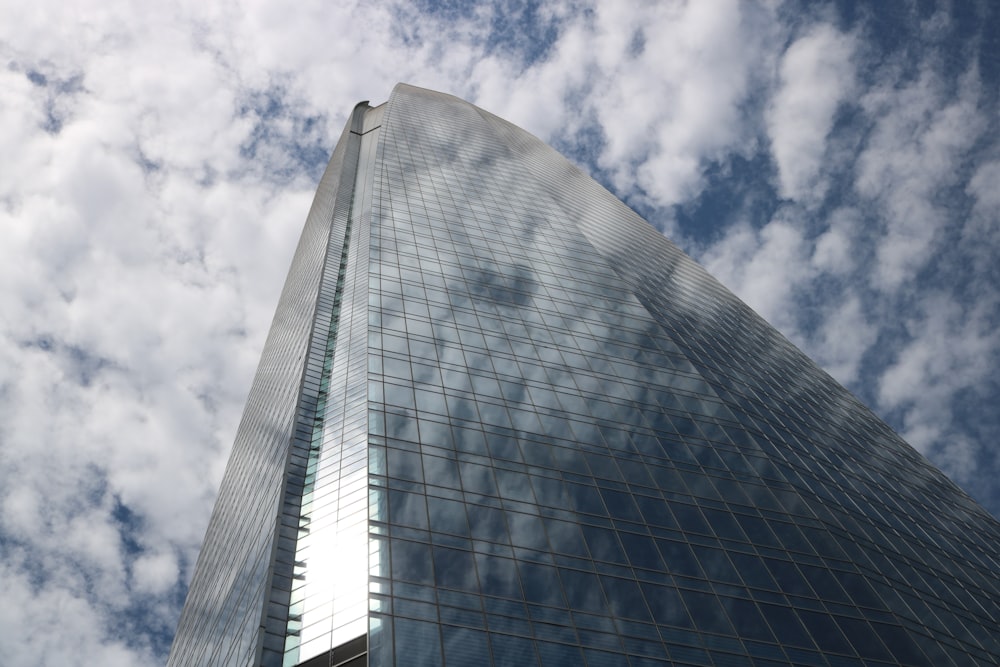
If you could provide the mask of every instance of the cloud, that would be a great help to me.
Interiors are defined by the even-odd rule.
[[[4,591],[4,604],[0,612],[0,622],[4,629],[0,641],[7,663],[19,665],[48,665],[71,664],[85,655],[88,662],[113,667],[132,667],[155,664],[157,660],[148,646],[135,646],[136,642],[127,642],[123,637],[115,635],[103,621],[105,616],[97,611],[87,596],[75,593],[58,580],[51,580],[33,587],[23,576],[27,555],[22,553],[13,558],[7,553],[0,568],[0,586]]]
[[[881,80],[862,96],[861,104],[874,123],[870,136],[857,161],[856,191],[877,207],[882,224],[878,250],[877,286],[888,291],[899,289],[922,269],[935,252],[935,242],[950,221],[950,211],[946,208],[947,192],[960,178],[966,157],[986,127],[985,111],[979,109],[981,84],[975,68],[968,70],[954,86],[944,80],[940,71],[925,62],[914,81],[900,80],[900,72],[888,67]]]
[[[994,278],[988,284],[987,289],[997,287],[997,269],[995,250],[1000,243],[1000,190],[997,186],[1000,181],[1000,160],[990,160],[977,166],[965,189],[967,194],[972,197],[973,203],[968,220],[961,229],[961,246],[967,256],[971,258],[974,268],[974,275]]]
[[[827,221],[828,226],[816,240],[812,258],[813,265],[820,271],[829,275],[842,275],[851,273],[855,266],[855,257],[857,238],[862,220],[859,212],[851,208],[840,208],[831,213]]]
[[[20,611],[19,621],[5,622],[0,647],[12,664],[61,664],[80,654],[99,664],[156,664],[177,618],[176,592],[188,575],[201,539],[252,371],[314,186],[284,138],[299,131],[288,117],[270,118],[263,109],[240,116],[240,101],[251,96],[209,51],[197,47],[182,17],[122,8],[115,18],[97,11],[72,39],[31,43],[32,25],[0,38],[13,64],[1,70],[0,143],[8,157],[0,184],[0,222],[6,233],[0,252],[1,307],[5,315],[0,328],[0,463],[0,530],[6,605]],[[267,122],[287,132],[269,132],[267,146],[248,161],[242,149]]]
[[[617,57],[618,67],[604,67],[609,73],[606,90],[596,91],[596,115],[608,137],[608,144],[598,163],[610,171],[613,182],[624,191],[637,184],[657,205],[675,204],[697,193],[707,161],[723,159],[731,151],[748,151],[755,139],[747,127],[742,108],[753,84],[756,69],[750,67],[768,59],[767,40],[775,28],[761,30],[755,8],[736,4],[724,8],[710,3],[691,3],[683,7],[665,6],[654,16],[636,16],[632,29],[644,36],[644,49],[631,61]],[[612,21],[598,43],[611,51],[617,26]]]
[[[646,4],[596,3],[592,11],[569,16],[558,22],[559,37],[543,59],[522,70],[493,56],[475,68],[477,102],[546,139],[570,139],[596,127],[603,141],[596,155],[590,157],[621,193],[631,193],[661,206],[677,203],[698,193],[708,162],[726,159],[730,151],[746,152],[757,142],[743,111],[759,73],[758,66],[773,57],[771,41],[780,30],[767,9],[744,3],[665,3]]]
[[[700,255],[699,260],[709,272],[730,288],[759,314],[793,340],[801,338],[800,325],[796,318],[792,303],[798,290],[811,279],[814,272],[809,260],[809,247],[800,229],[783,211],[758,231],[745,224],[730,229],[727,235]]]
[[[921,302],[919,313],[905,324],[911,336],[882,375],[878,387],[879,406],[886,410],[902,411],[903,436],[910,444],[926,454],[934,454],[937,447],[943,450],[938,463],[961,482],[969,477],[980,454],[967,437],[956,431],[955,406],[959,396],[971,401],[978,388],[986,386],[1000,355],[1000,338],[995,325],[995,317],[983,306],[965,308],[944,294],[932,294]]]
[[[767,109],[766,124],[779,174],[780,196],[790,199],[820,200],[827,186],[822,178],[827,137],[831,131],[837,109],[850,96],[854,86],[854,67],[852,60],[855,46],[853,38],[838,31],[828,24],[820,24],[790,45],[780,59],[780,85]]]
[[[813,351],[813,358],[836,379],[844,385],[851,385],[858,380],[860,367],[865,354],[876,341],[878,334],[878,327],[873,317],[865,311],[860,295],[854,293],[848,293],[841,303],[832,303],[822,314],[822,321],[812,339],[806,344],[806,348]]]
[[[995,261],[1000,201],[996,196],[996,96],[987,92],[977,60],[969,51],[947,55],[943,41],[951,28],[947,16],[920,25],[922,48],[886,57],[877,43],[860,44],[865,28],[843,32],[826,25],[806,26],[779,61],[780,83],[767,106],[765,119],[778,172],[778,195],[792,199],[761,225],[747,206],[735,224],[697,252],[701,260],[730,287],[841,380],[879,406],[906,438],[962,483],[989,494],[989,484],[978,482],[984,463],[992,460],[987,433],[997,434],[993,421],[969,420],[970,413],[988,411],[1000,341],[992,333],[1000,320],[1000,280]],[[768,236],[788,224],[795,232]]]
[[[132,566],[134,591],[141,595],[163,595],[175,587],[180,573],[180,568],[176,556],[169,551],[163,551],[156,553],[143,555],[136,559]]]

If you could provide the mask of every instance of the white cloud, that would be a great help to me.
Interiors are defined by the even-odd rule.
[[[592,12],[566,18],[560,38],[546,58],[523,71],[493,56],[474,68],[478,103],[545,138],[574,135],[584,121],[598,124],[606,142],[596,162],[608,172],[620,192],[643,193],[653,203],[666,206],[696,195],[703,182],[703,171],[710,160],[724,160],[731,151],[749,152],[756,140],[742,109],[751,93],[761,62],[774,58],[772,41],[778,28],[765,9],[735,2],[660,3],[596,3]]]
[[[962,229],[961,240],[963,248],[971,258],[976,275],[989,276],[995,266],[996,258],[995,250],[1000,244],[1000,189],[997,185],[1000,181],[1000,160],[992,160],[979,165],[970,179],[965,191],[974,199],[970,217]],[[990,289],[991,285],[984,288]]]
[[[779,173],[781,197],[793,199],[820,200],[825,192],[826,184],[822,178],[826,140],[832,126],[836,110],[848,98],[854,87],[854,68],[852,58],[855,47],[853,38],[826,24],[821,24],[791,44],[780,60],[780,85],[766,113],[767,127]]]
[[[794,341],[802,338],[795,315],[796,311],[793,302],[796,292],[810,280],[814,272],[809,260],[809,249],[800,228],[780,213],[759,231],[744,225],[736,226],[721,240],[706,250],[698,259],[709,271],[765,319]]]
[[[855,267],[856,238],[860,224],[858,211],[848,208],[842,208],[834,211],[830,216],[828,222],[828,228],[816,239],[811,263],[820,271],[832,275],[842,275],[849,274]]]
[[[179,566],[175,555],[166,550],[158,553],[141,555],[133,564],[133,587],[138,594],[161,595],[169,591],[175,586],[180,574]]]
[[[1000,207],[1000,189],[995,185],[1000,182],[1000,161],[989,161],[978,166],[969,182],[967,189],[976,199],[976,208],[985,214],[995,214]]]
[[[812,352],[812,357],[843,385],[850,385],[856,382],[863,357],[877,339],[878,327],[871,317],[865,313],[859,295],[851,293],[842,302],[826,309],[816,337],[809,342],[807,349]]]
[[[950,220],[950,211],[942,207],[942,192],[955,184],[968,151],[975,143],[986,126],[987,119],[979,109],[980,83],[975,68],[964,75],[954,94],[938,71],[926,65],[916,80],[901,84],[895,71],[890,68],[885,78],[862,97],[861,104],[874,122],[873,131],[859,159],[855,189],[878,207],[883,227],[877,250],[879,264],[876,276],[878,286],[887,292],[898,289],[915,276],[935,252],[935,241]]]
[[[125,5],[112,15],[90,12],[69,40],[50,41],[29,20],[13,33],[8,23],[0,40],[15,65],[0,70],[0,143],[6,155],[0,180],[0,279],[4,284],[0,330],[0,440],[0,530],[5,536],[4,607],[19,610],[19,620],[3,623],[2,651],[11,664],[64,664],[80,654],[96,664],[153,664],[159,661],[144,634],[116,633],[138,603],[156,609],[150,633],[172,628],[177,611],[168,601],[196,555],[249,379],[312,192],[308,176],[272,185],[267,169],[282,165],[286,154],[274,152],[271,165],[247,163],[240,152],[254,124],[237,116],[238,79],[206,50],[198,48],[176,6],[165,12]],[[75,93],[62,94],[52,88],[73,77],[83,77]],[[62,100],[58,132],[49,123],[52,97]],[[30,562],[11,560],[15,548],[32,555]],[[26,74],[36,67],[46,76],[31,82]],[[123,506],[134,519],[123,525],[118,508]],[[52,31],[59,35],[73,21],[68,17]],[[51,8],[48,16],[66,16],[63,8]]]
[[[157,659],[147,647],[127,646],[125,641],[102,623],[102,616],[85,595],[71,590],[59,582],[45,582],[35,585],[29,583],[23,575],[27,555],[21,554],[17,560],[6,556],[0,567],[0,587],[4,592],[4,603],[0,608],[0,625],[5,629],[0,635],[0,648],[3,652],[5,662],[12,665],[57,665],[78,663],[83,655],[88,663],[111,667],[136,667],[155,664]]]
[[[944,449],[940,465],[950,465],[949,473],[967,475],[974,467],[976,450],[967,443],[959,447],[955,444],[968,439],[954,432],[952,399],[962,390],[976,390],[992,375],[994,361],[1000,348],[1000,338],[991,322],[988,311],[980,307],[966,309],[943,294],[928,296],[921,304],[920,314],[906,324],[912,337],[880,378],[878,393],[879,405],[886,410],[902,410],[904,417],[903,438],[926,454],[940,444]]]
[[[732,3],[724,7],[711,3],[691,3],[680,9],[663,10],[653,17],[640,17],[635,29],[643,29],[646,47],[635,62],[622,62],[612,72],[606,91],[600,91],[596,101],[597,117],[608,134],[609,144],[599,163],[612,171],[617,186],[626,191],[635,182],[660,206],[677,203],[696,194],[702,182],[705,161],[723,159],[730,151],[741,152],[751,149],[754,140],[740,106],[746,102],[756,71],[749,64],[768,60],[768,30],[757,24],[755,10],[748,5]],[[627,166],[639,162],[633,171]]]

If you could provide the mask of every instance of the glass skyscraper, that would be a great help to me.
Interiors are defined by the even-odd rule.
[[[319,186],[272,325],[167,664],[256,666],[409,665],[763,666],[964,665],[1000,663],[1000,524],[776,331],[620,201],[530,134],[484,111],[446,95],[399,84],[385,105],[356,107]]]

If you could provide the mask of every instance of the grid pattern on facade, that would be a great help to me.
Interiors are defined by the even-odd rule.
[[[598,223],[624,207],[545,145],[524,140],[524,133],[497,118],[491,118],[513,149],[527,150],[526,164],[536,175],[562,169],[558,201],[628,284],[714,390],[732,409],[745,433],[753,437],[781,472],[768,483],[775,489],[789,488],[800,497],[784,507],[798,520],[815,519],[861,549],[850,552],[853,563],[882,588],[884,599],[905,626],[947,633],[937,616],[958,613],[958,634],[978,658],[994,654],[1000,645],[992,625],[1000,610],[997,599],[997,521],[888,428],[861,403],[662,236],[628,211],[618,227]],[[918,601],[899,602],[895,591],[908,590]],[[918,582],[925,580],[939,582],[929,587]]]
[[[380,151],[371,247],[372,324],[369,332],[370,468],[373,498],[372,664],[437,664],[719,664],[863,665],[987,663],[997,657],[997,525],[804,356],[620,203],[525,133],[450,97],[399,86],[388,106]],[[941,518],[924,518],[931,505]]]
[[[343,662],[391,665],[667,665],[959,665],[1000,663],[1000,525],[814,364],[638,216],[548,147],[515,126],[450,96],[400,85],[384,107],[356,109],[320,185],[274,319],[168,664],[297,666]]]
[[[296,412],[301,402],[307,352],[314,321],[333,217],[350,128],[348,124],[321,182],[298,246],[277,309],[251,390],[171,649],[168,665],[247,665],[259,662],[265,634],[283,636],[289,587],[273,601],[271,585],[275,577],[290,579],[292,538],[279,535],[289,451],[296,424]]]
[[[320,388],[324,399],[315,412],[312,433],[312,447],[316,450],[305,476],[309,487],[302,499],[302,515],[309,519],[298,541],[295,558],[300,571],[292,591],[291,606],[295,628],[291,627],[285,642],[284,666],[291,667],[365,635],[368,623],[366,576],[368,561],[367,400],[366,385],[368,306],[368,231],[371,206],[370,186],[381,111],[377,107],[357,116],[354,136],[350,139],[357,149],[357,165],[350,187],[351,195],[333,217],[337,228],[341,217],[350,234],[341,251],[335,298],[336,337],[329,342]]]
[[[363,180],[362,139],[368,104],[357,105],[349,124],[352,132],[346,137],[347,153],[342,170],[337,203],[333,211],[324,275],[320,287],[304,381],[302,386],[296,434],[291,446],[282,517],[282,550],[275,562],[286,564],[287,573],[272,585],[272,599],[280,597],[287,607],[287,618],[270,620],[261,658],[262,667],[292,666],[317,653],[330,651],[334,616],[341,616],[331,603],[336,596],[345,604],[349,595],[338,595],[337,580],[329,573],[344,569],[344,559],[333,569],[328,562],[339,552],[350,553],[348,535],[363,525],[366,514],[364,426],[345,433],[347,418],[345,378],[350,356],[351,325],[355,318],[354,278],[358,243],[352,243],[352,231],[359,216],[354,206],[358,179]],[[359,562],[355,576],[360,576],[363,569]],[[354,615],[366,617],[363,609]]]

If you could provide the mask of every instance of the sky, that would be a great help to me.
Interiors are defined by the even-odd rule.
[[[384,102],[397,80],[455,94],[523,127],[556,147],[653,223],[826,369],[993,514],[1000,513],[1000,4],[988,0],[851,2],[565,0],[482,4],[460,2],[205,0],[126,1],[0,0],[0,331],[0,653],[10,665],[96,664],[115,667],[163,664],[261,348],[316,184],[349,113],[358,101]]]

